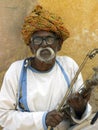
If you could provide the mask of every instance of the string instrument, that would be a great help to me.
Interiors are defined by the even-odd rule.
[[[88,59],[93,59],[96,55],[98,52],[98,48],[96,48],[94,49],[87,54],[82,63],[79,67],[79,68],[76,73],[72,81],[71,82],[71,83],[68,90],[62,100],[57,109],[57,111],[61,111],[60,112],[64,110],[65,111],[67,111],[68,107],[67,103],[66,105],[65,103],[68,97],[72,91],[73,86],[77,79],[80,72],[81,72],[85,65]],[[86,87],[81,88],[79,91],[80,94],[85,98],[86,95],[90,93],[88,92],[91,92],[95,87],[96,86],[98,85],[98,67],[92,69],[96,72],[95,73],[92,77],[92,78],[85,81],[85,85],[84,86]],[[51,126],[48,126],[48,130],[51,130]]]
[[[80,95],[84,98],[88,96],[87,95],[91,94],[91,93],[96,86],[98,86],[98,67],[95,67],[93,68],[94,72],[93,77],[92,75],[91,79],[87,79],[84,84],[84,85],[85,86],[80,89],[78,90],[80,91],[78,91]],[[63,104],[63,106],[58,110],[61,112],[66,112],[66,113],[69,117],[70,119],[70,108],[68,104],[67,103]],[[67,99],[66,98],[66,100],[67,100]]]
[[[88,94],[97,86],[98,86],[98,67],[96,67],[92,69],[95,71],[95,72],[91,79],[86,80],[85,83],[85,88],[84,86],[81,90],[80,88],[79,94],[80,93],[84,99],[87,95]]]

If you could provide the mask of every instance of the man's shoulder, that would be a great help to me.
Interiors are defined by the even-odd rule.
[[[16,60],[18,61],[14,61],[10,66],[11,67],[15,67],[16,66],[17,67],[22,66],[22,65],[24,61],[25,60]]]
[[[15,78],[15,77],[20,75],[23,63],[24,60],[19,60],[14,62],[9,66],[9,67],[6,72],[5,75],[6,79],[12,79],[12,77]]]
[[[24,60],[16,60],[18,61],[14,61],[13,64],[12,62],[7,71],[7,72],[11,73],[12,72],[16,72],[17,70],[17,72],[21,70]]]
[[[77,70],[78,66],[78,65],[75,60],[68,56],[57,56],[56,60],[60,63],[63,67],[68,69],[68,68],[72,69],[70,68],[76,68]]]
[[[75,62],[74,59],[70,58],[72,57],[66,56],[57,56],[57,58],[55,58],[59,61],[64,62]]]

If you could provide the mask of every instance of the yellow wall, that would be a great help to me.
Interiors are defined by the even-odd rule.
[[[64,55],[66,54],[74,58],[78,63],[80,66],[80,64],[87,53],[94,48],[98,48],[98,1],[96,0],[39,0],[39,3],[45,8],[53,12],[54,12],[62,17],[65,25],[69,31],[70,33],[70,37],[64,44],[62,50],[59,54]],[[85,78],[87,78],[92,67],[97,66],[98,66],[98,55],[92,60],[88,61],[88,63],[84,69],[83,74]]]
[[[89,51],[95,49],[93,48],[98,48],[98,0],[39,0],[40,4],[45,8],[53,12],[54,12],[62,17],[65,25],[69,31],[70,33],[70,38],[65,41],[63,45],[62,49],[59,54],[62,55],[68,55],[75,59],[78,64],[80,65],[82,62],[84,58]],[[91,77],[91,76],[93,72],[92,68],[96,66],[98,66],[98,52],[96,56],[94,59],[90,60],[88,60],[82,72],[84,79],[85,80]],[[98,110],[98,87],[96,87],[92,93],[90,100],[90,101],[91,106],[92,104],[93,112]]]
[[[65,25],[68,29],[70,33],[70,38],[64,42],[64,44],[62,50],[59,54],[62,55],[68,55],[75,59],[79,65],[80,65],[88,51],[93,49],[94,48],[98,48],[98,0],[39,0],[40,4],[45,8],[51,11],[56,13],[62,17]],[[27,53],[25,47],[23,47],[22,41],[18,39],[20,39],[19,34],[15,35],[15,33],[20,32],[20,27],[19,25],[22,19],[21,19],[26,13],[29,7],[32,8],[31,2],[34,4],[37,0],[12,0],[14,1],[8,0],[2,0],[4,1],[0,1],[0,17],[1,15],[0,24],[0,74],[0,81],[8,67],[13,61],[21,58]],[[86,65],[83,71],[83,75],[85,79],[88,78],[91,72],[92,67],[97,66],[98,66],[98,54],[93,60],[89,60]],[[95,95],[96,100],[95,105],[93,100],[92,102],[95,109],[95,106],[97,111],[98,109],[98,94],[97,96]],[[95,94],[98,93],[98,88]],[[9,28],[10,34],[8,31]],[[15,17],[12,16],[14,15]],[[6,23],[7,20],[7,25]],[[17,29],[14,28],[16,27]]]

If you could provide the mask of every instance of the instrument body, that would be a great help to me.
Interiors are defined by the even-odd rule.
[[[70,107],[67,103],[67,100],[72,91],[73,86],[77,79],[80,72],[81,72],[85,65],[88,59],[93,59],[98,52],[98,48],[96,48],[94,49],[87,54],[79,68],[76,73],[72,81],[71,82],[71,83],[67,92],[63,98],[57,109],[58,112],[66,112],[66,113],[69,117],[69,118],[72,122],[70,115]],[[92,69],[95,71],[95,72],[91,79],[86,80],[84,84],[84,87],[79,90],[79,94],[81,94],[84,99],[90,92],[91,94],[91,92],[95,87],[96,86],[98,85],[98,67]],[[48,130],[51,130],[51,126],[48,126]],[[66,105],[65,103],[66,101]]]
[[[98,67],[95,68],[92,69],[95,71],[95,72],[91,79],[89,79],[85,81],[85,86],[84,84],[85,88],[84,86],[80,91],[80,93],[83,97],[84,99],[88,93],[89,94],[97,85],[98,87]]]

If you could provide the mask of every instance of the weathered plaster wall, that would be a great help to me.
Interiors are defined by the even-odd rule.
[[[70,38],[64,42],[64,44],[62,50],[59,54],[62,55],[68,55],[75,59],[79,65],[81,64],[87,53],[91,50],[95,48],[98,48],[98,1],[96,0],[65,0],[67,1],[61,0],[39,0],[41,5],[43,5],[46,9],[51,10],[51,11],[56,13],[62,17],[66,26],[70,33]],[[92,69],[94,66],[98,66],[98,53],[95,58],[92,60],[88,60],[82,72],[84,79],[84,80],[90,77],[93,72]],[[98,86],[93,92],[92,94],[91,101],[90,101],[93,107],[93,108],[94,111],[98,110]]]
[[[0,0],[0,84],[1,86],[2,79],[4,74],[6,70],[12,62],[16,60],[21,59],[29,55],[29,51],[24,44],[20,32],[24,17],[30,12],[35,4],[39,1],[39,3],[47,9],[58,14],[59,15],[63,18],[65,26],[66,26],[70,33],[70,38],[64,42],[62,49],[63,50],[58,53],[61,55],[68,55],[75,59],[79,65],[81,64],[84,58],[88,52],[94,48],[98,48],[98,0],[47,0]],[[90,75],[92,73],[92,69],[94,66],[98,66],[98,55],[96,55],[96,56],[93,60],[89,60],[82,71],[84,79],[87,79]],[[91,103],[93,107],[94,111],[98,110],[98,89],[96,88],[92,95],[91,99]]]
[[[20,59],[26,56],[27,54],[27,49],[24,43],[23,42],[21,34],[21,27],[25,16],[32,10],[34,6],[37,2],[37,0],[5,0],[0,0],[0,83],[1,85],[3,74],[4,74],[6,69],[7,69],[12,62],[18,59]]]

